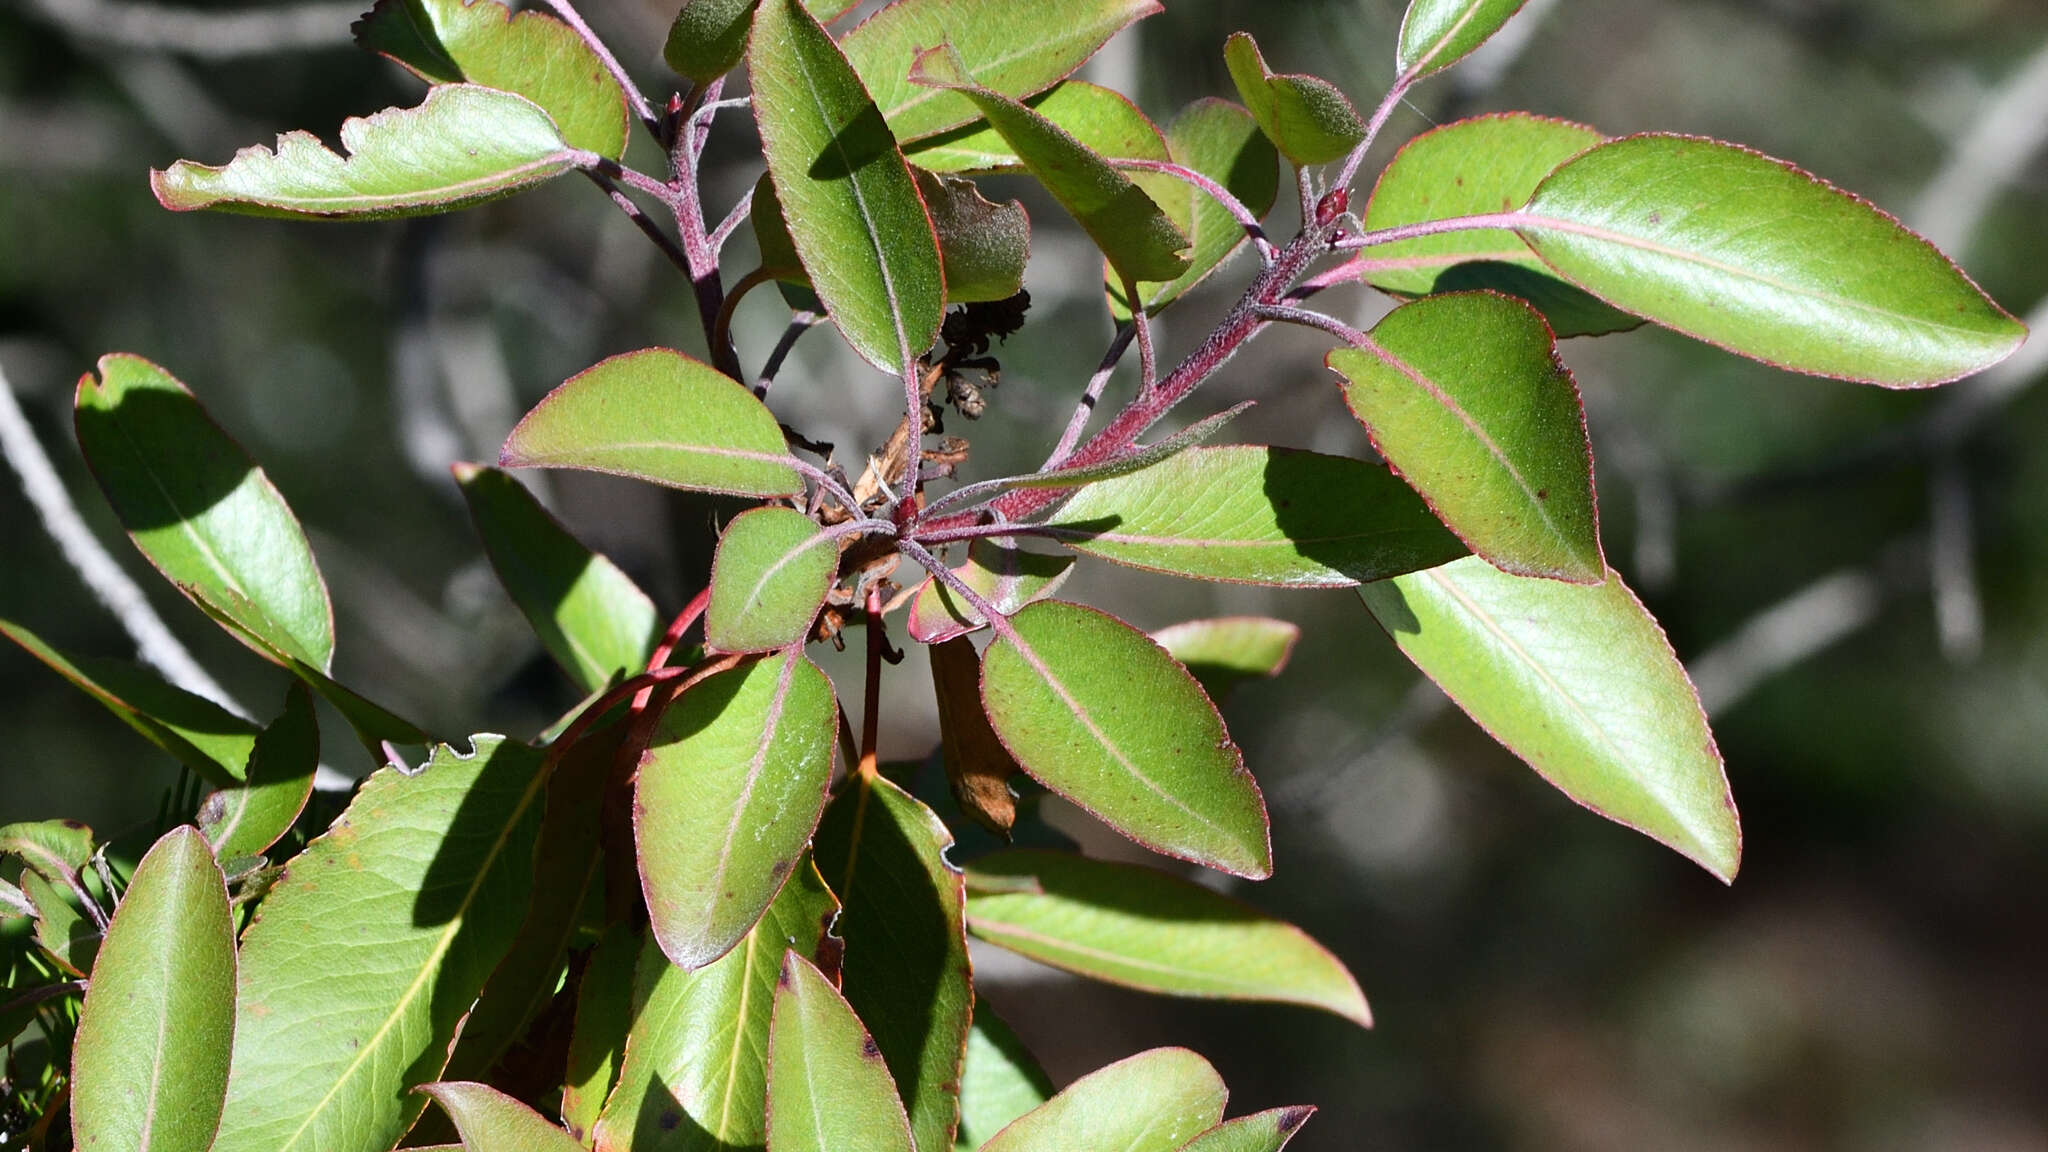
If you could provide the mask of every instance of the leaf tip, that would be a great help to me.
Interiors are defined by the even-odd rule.
[[[950,41],[943,41],[936,46],[917,51],[913,58],[907,78],[919,86],[944,89],[970,88],[975,86],[964,60]]]
[[[1301,1128],[1317,1112],[1313,1105],[1298,1105],[1281,1108],[1277,1123],[1280,1134],[1284,1137],[1290,1136]]]

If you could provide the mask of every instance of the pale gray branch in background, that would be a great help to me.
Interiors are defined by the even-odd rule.
[[[106,0],[29,0],[29,8],[78,39],[138,50],[167,52],[207,60],[344,48],[353,43],[349,27],[370,5],[349,0],[221,12],[145,3],[113,3]]]
[[[1764,681],[1811,658],[1876,620],[1885,600],[1885,585],[1879,576],[1860,566],[1831,573],[1752,617],[1721,643],[1689,662],[1689,670],[1706,712],[1716,716],[1741,701]]]
[[[1498,86],[1526,51],[1543,22],[1558,5],[1558,0],[1529,0],[1522,10],[1484,44],[1449,74],[1458,97],[1469,99],[1489,93]]]
[[[1996,200],[2023,173],[2036,153],[2048,142],[2048,46],[2044,46],[1994,94],[1951,153],[1944,167],[1922,192],[1911,221],[1932,242],[1958,259],[1966,253],[1983,219]]]

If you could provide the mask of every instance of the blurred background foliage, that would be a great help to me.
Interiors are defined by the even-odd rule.
[[[977,955],[983,987],[1062,1081],[1143,1046],[1181,1042],[1211,1055],[1234,1088],[1233,1113],[1306,1100],[1323,1108],[1296,1148],[1761,1149],[2048,1149],[2048,452],[2040,367],[1919,395],[1792,377],[1653,331],[1567,345],[1590,411],[1609,556],[1648,601],[1703,684],[1745,822],[1748,857],[1732,890],[1641,838],[1573,808],[1420,685],[1352,596],[1182,584],[1085,563],[1069,590],[1152,628],[1211,613],[1272,613],[1305,628],[1290,671],[1240,690],[1227,712],[1272,805],[1280,875],[1244,894],[1329,942],[1363,980],[1380,1022],[1371,1034],[1297,1010],[1162,1001],[1074,982],[996,954]],[[162,212],[144,174],[181,156],[221,163],[238,147],[415,99],[417,84],[345,42],[352,4],[155,8],[97,0],[9,0],[0,7],[0,362],[92,525],[140,575],[71,443],[69,389],[100,353],[132,350],[171,367],[262,461],[308,525],[337,600],[343,677],[438,731],[533,733],[573,701],[481,561],[447,464],[491,457],[515,417],[553,385],[603,356],[648,345],[702,346],[685,283],[592,188],[570,179],[466,215],[407,223],[314,225]],[[1525,108],[1622,132],[1711,133],[1795,160],[1936,235],[2014,313],[2048,295],[2048,4],[2029,0],[1535,0],[1501,46],[1417,93],[1390,136],[1490,109]],[[1276,67],[1329,76],[1368,107],[1391,78],[1398,0],[1173,0],[1089,67],[1163,121],[1191,98],[1229,93],[1219,45],[1233,28],[1254,31]],[[0,653],[0,821],[76,816],[133,854],[152,836],[177,768],[24,654]],[[984,421],[948,429],[974,440],[973,475],[995,475],[1038,459],[1110,334],[1094,258],[1070,222],[1024,181],[992,181],[1033,209],[1032,311]],[[672,611],[704,577],[711,528],[735,509],[596,477],[530,477],[579,534],[616,557]],[[1311,333],[1272,331],[1212,385],[1202,411],[1257,396],[1241,438],[1362,453]],[[72,576],[12,482],[0,484],[0,610],[75,652],[129,655],[129,641]],[[893,388],[822,331],[804,338],[774,397],[782,418],[855,461],[895,424]],[[149,577],[160,611],[230,691],[268,714],[285,684]],[[650,89],[672,85],[657,52],[674,0],[615,0],[588,13]],[[927,677],[915,657],[888,683],[885,755],[918,757],[936,740]],[[756,179],[759,147],[742,116],[720,121],[708,197],[718,212]],[[1233,297],[1242,264],[1163,319],[1164,355],[1188,349]],[[758,365],[788,316],[772,293],[756,293],[737,318],[743,356]],[[354,775],[371,767],[332,725],[328,762]],[[1368,324],[1386,304],[1352,288],[1330,305]],[[1141,855],[1055,810],[1093,851]],[[728,254],[728,279],[753,266],[744,241]],[[849,697],[860,690],[851,662],[830,663]]]

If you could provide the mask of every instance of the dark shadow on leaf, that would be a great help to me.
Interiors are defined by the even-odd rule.
[[[854,175],[877,160],[895,151],[896,143],[879,108],[870,101],[860,113],[837,133],[806,173],[814,180],[838,180]]]
[[[125,526],[132,532],[171,527],[207,511],[237,489],[255,468],[247,455],[187,394],[155,388],[134,388],[110,411],[87,407],[76,411],[77,434],[95,472]]]
[[[1431,512],[1419,496],[1383,466],[1283,449],[1271,453],[1264,476],[1264,493],[1275,509],[1277,526],[1303,556],[1362,582],[1383,579],[1441,565],[1467,554],[1467,549]],[[1329,492],[1330,484],[1354,484],[1369,482],[1368,493],[1342,493]]]
[[[996,857],[977,864],[977,873],[1012,880],[1035,879],[1044,896],[1161,924],[1262,922],[1271,918],[1255,908],[1166,873],[1142,866],[1093,861],[1077,862],[1044,852],[1017,852]]]
[[[692,1152],[765,1152],[765,1145],[758,1143],[734,1144],[721,1140],[702,1126],[676,1097],[660,1074],[656,1072],[641,1103],[633,1130],[634,1135],[633,1148],[661,1152],[688,1150]]]
[[[1432,294],[1480,290],[1489,290],[1521,299],[1543,314],[1559,338],[1603,335],[1631,331],[1647,323],[1643,319],[1621,311],[1559,278],[1519,265],[1502,262],[1480,261],[1453,266],[1440,274],[1433,285]]]

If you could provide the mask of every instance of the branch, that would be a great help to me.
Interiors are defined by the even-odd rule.
[[[1226,188],[1203,174],[1175,163],[1130,158],[1110,159],[1112,167],[1165,174],[1187,183],[1211,197],[1237,220],[1260,251],[1263,260],[1270,263],[1276,252],[1256,215],[1238,198]]]
[[[558,17],[583,39],[622,88],[642,122],[657,138],[661,135],[662,124],[653,107],[608,47],[580,15],[570,0],[544,0]]]
[[[1136,326],[1134,322],[1121,328],[1113,339],[1096,372],[1089,382],[1058,444],[1042,466],[1042,470],[1049,470],[1062,464],[1078,444],[1109,380],[1136,333]]]
[[[1992,204],[2024,173],[2036,152],[2048,142],[2048,46],[2044,46],[1995,94],[1980,117],[1954,149],[1944,167],[1925,188],[1911,216],[1923,235],[1941,249],[1960,258]]]
[[[766,362],[754,388],[757,399],[765,399],[778,373],[797,342],[803,334],[823,320],[818,314],[807,311],[794,313],[790,322]]]

